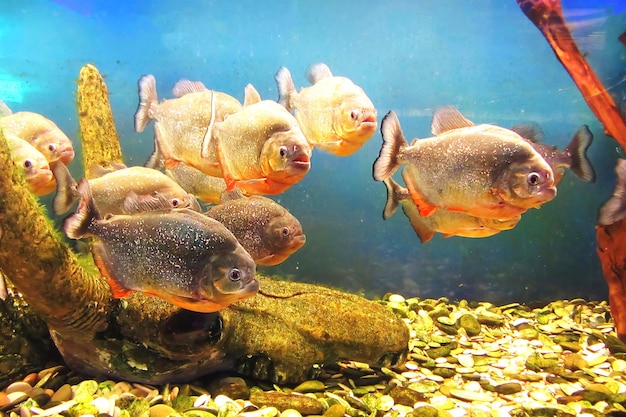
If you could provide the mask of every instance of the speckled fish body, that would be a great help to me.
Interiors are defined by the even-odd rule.
[[[207,216],[215,219],[226,226],[237,238],[244,248],[250,253],[257,265],[268,266],[279,264],[304,245],[306,239],[299,221],[283,207],[269,198],[261,196],[245,197],[241,196],[212,207],[206,212]]]
[[[38,150],[29,143],[19,137],[12,134],[3,132],[5,138],[7,142],[13,160],[18,168],[23,172],[30,191],[34,194],[40,196],[47,195],[56,189],[56,182],[47,160]]]
[[[480,238],[492,236],[504,230],[509,230],[515,227],[521,218],[521,214],[508,219],[495,219],[475,217],[464,213],[452,212],[445,210],[438,210],[427,217],[421,216],[407,189],[402,187],[391,178],[387,178],[384,182],[387,188],[387,201],[383,215],[384,220],[388,218],[396,211],[397,205],[401,205],[403,211],[413,228],[422,243],[429,242],[437,232],[446,237],[457,236],[471,238]]]
[[[152,204],[160,205],[162,199],[168,201],[171,208],[190,208],[199,211],[199,206],[194,196],[190,194],[173,180],[163,173],[154,169],[139,166],[135,166],[111,171],[99,177],[90,179],[89,184],[98,211],[104,215],[109,214],[127,214],[141,210],[139,206],[148,207]],[[71,206],[79,197],[75,182],[71,177],[68,171],[61,166],[56,166],[53,168],[58,181],[58,189],[53,204],[55,213],[59,214],[67,212]]]
[[[155,78],[151,75],[145,75],[138,80],[140,101],[138,109],[135,115],[135,128],[137,132],[142,132],[150,120],[154,119],[155,145],[155,152],[147,164],[152,167],[158,167],[161,161],[166,168],[170,169],[182,162],[212,176],[221,176],[221,171],[215,153],[215,148],[211,149],[213,157],[205,158],[201,155],[202,145],[209,125],[223,120],[228,115],[239,111],[242,106],[238,100],[227,94],[207,89],[199,82],[191,83],[188,89],[181,91],[175,90],[179,97],[158,102]]]
[[[166,169],[165,173],[182,187],[186,191],[201,200],[207,203],[220,203],[222,194],[226,189],[226,184],[223,178],[207,175],[193,167],[181,163],[170,169]]]
[[[379,156],[374,164],[374,179],[380,180],[388,179],[401,164],[407,165],[401,174],[421,216],[428,216],[439,208],[479,217],[500,219],[513,218],[531,208],[536,208],[555,197],[554,175],[550,166],[529,143],[513,131],[493,125],[473,125],[453,108],[447,107],[436,113],[433,122],[433,131],[438,136],[417,140],[409,146],[402,133],[397,117],[392,111],[386,116],[381,128],[384,143]]]
[[[302,179],[309,172],[311,149],[295,118],[281,105],[272,101],[264,100],[247,104],[238,112],[231,114],[222,122],[214,124],[210,141],[217,146],[217,153],[220,167],[229,191],[238,188],[247,195],[276,194],[281,193]]]
[[[275,77],[277,82],[281,103],[285,105],[288,110],[292,110],[305,136],[311,145],[319,148],[338,156],[347,156],[357,151],[375,132],[377,125],[377,112],[373,104],[362,88],[358,86],[346,77],[334,76],[325,64],[318,64],[311,67],[308,73],[312,86],[303,88],[297,92],[290,73],[285,67],[281,67]]]
[[[252,258],[238,242],[234,235],[220,223],[200,213],[186,209],[174,209],[162,212],[157,211],[145,212],[129,215],[114,215],[101,220],[90,196],[86,181],[82,179],[79,186],[82,198],[76,213],[65,220],[64,229],[68,237],[75,239],[91,235],[98,238],[93,247],[94,259],[101,272],[109,280],[114,297],[124,297],[135,291],[140,291],[163,299],[182,308],[200,312],[211,312],[220,310],[237,301],[255,294],[258,289],[258,282],[255,277],[256,267]]]
[[[21,138],[28,142],[41,152],[49,163],[59,160],[66,165],[70,163],[74,158],[75,154],[71,141],[59,127],[53,122],[40,114],[31,112],[17,112],[1,117],[0,118],[0,128],[7,134],[11,134]]]

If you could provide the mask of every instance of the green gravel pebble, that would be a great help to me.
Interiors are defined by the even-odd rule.
[[[309,380],[300,384],[293,389],[294,392],[303,393],[321,392],[325,390],[325,384],[318,380]]]
[[[481,332],[481,326],[475,316],[470,314],[463,314],[457,321],[457,325],[465,330],[468,336],[478,336]]]

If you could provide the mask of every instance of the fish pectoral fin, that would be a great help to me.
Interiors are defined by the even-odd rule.
[[[175,168],[180,162],[180,161],[172,159],[166,159],[163,161],[166,169],[170,170]]]
[[[111,288],[112,296],[115,298],[123,298],[129,296],[133,291],[122,286],[118,283],[109,271],[108,264],[110,263],[108,253],[104,245],[100,241],[93,243],[92,250],[94,261],[96,266]]]

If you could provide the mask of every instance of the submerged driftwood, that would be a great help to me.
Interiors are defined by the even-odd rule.
[[[559,60],[570,75],[582,94],[589,107],[604,126],[606,134],[614,138],[626,150],[626,123],[614,101],[578,48],[568,28],[563,14],[560,0],[517,0],[521,9],[543,34]],[[596,226],[598,253],[609,290],[609,301],[617,332],[621,340],[626,342],[626,262],[626,222],[622,220],[608,226]]]
[[[278,281],[260,276],[261,293],[217,313],[198,313],[180,309],[162,300],[137,293],[126,299],[112,299],[108,286],[94,268],[84,268],[46,216],[33,196],[28,193],[10,158],[6,141],[0,133],[0,166],[7,167],[0,179],[0,266],[39,317],[45,321],[54,342],[68,365],[79,372],[155,384],[190,380],[217,370],[231,370],[280,383],[303,381],[317,365],[335,362],[342,359],[355,360],[373,365],[391,365],[405,360],[408,345],[408,328],[398,317],[381,305],[354,295],[314,285]],[[105,87],[99,76],[81,78],[79,83],[94,82],[101,86],[94,89],[79,85],[79,103],[83,93],[92,95],[92,110],[110,112]],[[82,143],[96,150],[85,162],[101,160],[97,149],[108,149],[108,143],[117,139],[116,133],[104,130],[92,137],[102,143],[98,145]],[[81,122],[81,130],[99,131]],[[100,123],[97,114],[89,123]],[[91,65],[89,71],[98,71]]]

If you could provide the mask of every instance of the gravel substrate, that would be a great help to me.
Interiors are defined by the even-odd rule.
[[[320,377],[295,387],[278,386],[230,375],[212,375],[189,384],[155,387],[119,381],[89,379],[75,374],[63,366],[56,366],[28,375],[5,388],[0,394],[0,413],[9,416],[130,416],[299,417],[303,415],[321,415],[329,417],[473,416],[626,416],[626,346],[616,338],[607,303],[581,300],[556,301],[542,307],[533,308],[515,303],[497,307],[489,303],[450,302],[446,299],[408,299],[393,293],[381,300],[405,321],[411,333],[408,360],[403,366],[396,368],[373,368],[363,363],[345,362],[320,368]]]

